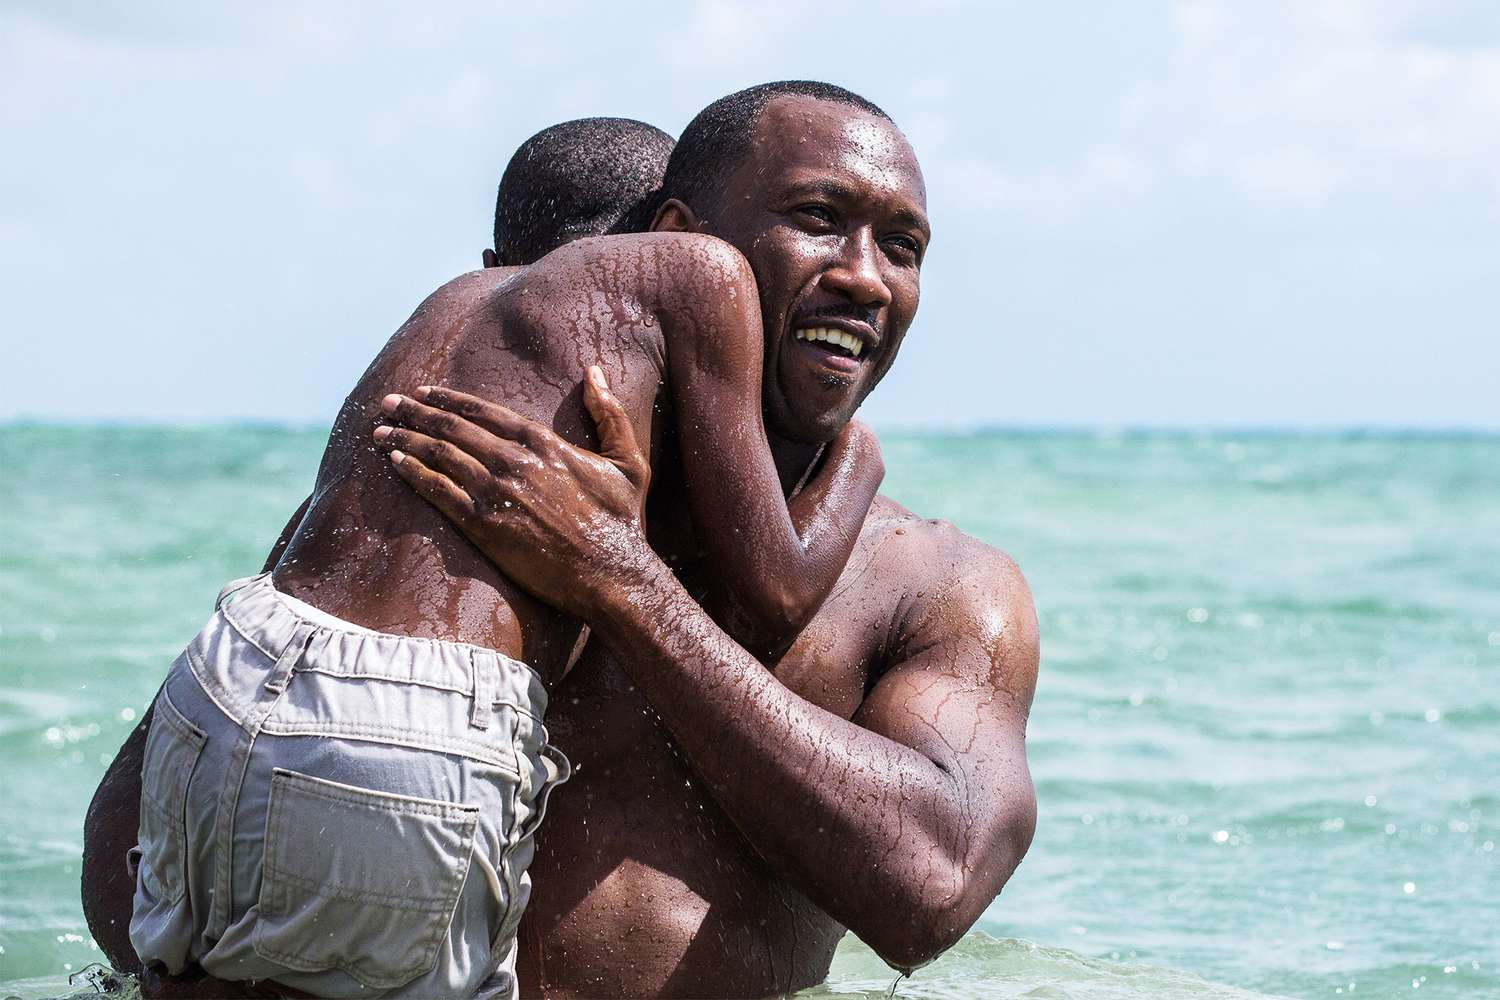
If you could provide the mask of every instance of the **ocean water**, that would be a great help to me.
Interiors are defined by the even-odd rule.
[[[922,514],[945,518],[1012,554],[1029,577],[1040,614],[1044,656],[1029,740],[1041,814],[1036,841],[1022,868],[972,933],[943,959],[902,982],[851,938],[818,996],[987,997],[1500,996],[1500,447],[1500,436],[1002,432],[954,436],[888,436],[886,491]],[[99,960],[77,902],[82,818],[92,789],[183,642],[199,628],[222,581],[253,571],[313,477],[323,433],[274,429],[8,428],[0,448],[0,995],[53,996],[69,992],[68,976]]]

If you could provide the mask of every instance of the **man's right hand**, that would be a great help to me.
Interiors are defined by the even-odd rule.
[[[393,393],[383,401],[383,410],[402,425],[376,427],[375,438],[390,454],[398,475],[449,518],[501,571],[542,601],[589,621],[596,617],[602,602],[624,597],[635,573],[656,562],[642,528],[650,467],[621,405],[609,390],[599,368],[591,368],[584,384],[584,402],[597,425],[601,443],[599,455],[577,448],[549,429],[501,405],[447,389],[423,387],[414,398]]]

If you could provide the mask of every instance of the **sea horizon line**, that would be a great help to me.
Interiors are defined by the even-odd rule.
[[[1367,437],[1475,439],[1500,438],[1500,428],[1470,425],[1415,425],[1391,423],[1295,424],[1228,422],[1177,423],[1133,422],[941,422],[903,422],[877,420],[869,421],[878,433],[892,437],[979,437],[998,435],[1122,437],[1217,436],[1306,437]],[[7,430],[93,430],[196,433],[232,431],[254,431],[302,434],[329,433],[332,422],[286,421],[252,418],[231,418],[204,420],[117,418],[77,420],[42,417],[16,416],[0,418],[0,428]]]

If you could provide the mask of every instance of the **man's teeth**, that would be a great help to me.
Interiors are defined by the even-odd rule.
[[[794,334],[796,339],[812,341],[823,341],[843,348],[856,358],[860,355],[863,349],[863,343],[859,338],[840,330],[829,328],[807,328],[796,330]]]

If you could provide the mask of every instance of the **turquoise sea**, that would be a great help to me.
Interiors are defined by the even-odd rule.
[[[1036,841],[1019,873],[972,934],[943,959],[901,983],[852,938],[819,996],[981,997],[1500,996],[1500,439],[1477,435],[1001,432],[886,438],[887,492],[923,514],[946,518],[1014,555],[1032,583],[1041,620],[1044,660],[1029,739],[1041,813]],[[283,521],[310,486],[324,433],[266,428],[158,429],[7,426],[0,446],[0,996],[68,993],[68,976],[98,960],[77,902],[82,816],[95,783],[155,689],[169,661],[205,619],[221,582],[256,570]]]

